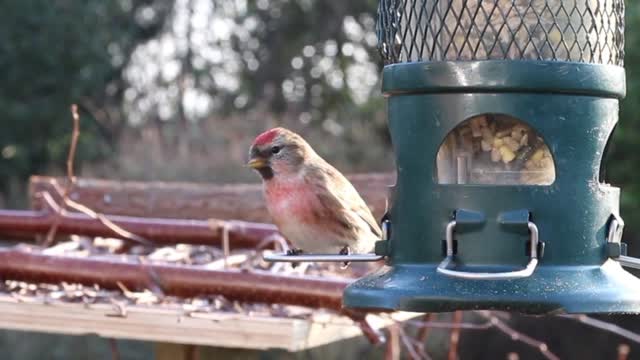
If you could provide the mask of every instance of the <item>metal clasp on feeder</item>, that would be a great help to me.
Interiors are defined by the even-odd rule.
[[[339,254],[296,254],[298,255],[283,253],[272,253],[263,255],[263,259],[268,262],[375,262],[383,259],[385,255],[371,254],[344,254],[346,255]],[[381,224],[382,234],[382,240],[388,240],[388,237],[390,224],[389,220],[384,219]]]
[[[621,241],[623,231],[624,223],[620,217],[616,215],[613,215],[609,227],[607,241],[609,256],[620,263],[622,266],[640,269],[640,259],[632,257],[626,255],[626,247]]]
[[[476,280],[508,280],[528,277],[532,275],[537,266],[538,262],[539,233],[536,225],[529,220],[527,224],[530,234],[530,261],[524,269],[515,271],[491,273],[485,272],[468,272],[449,269],[450,264],[454,261],[454,244],[453,235],[457,222],[453,220],[447,224],[446,231],[446,258],[441,262],[437,268],[438,273],[449,276],[458,278]]]

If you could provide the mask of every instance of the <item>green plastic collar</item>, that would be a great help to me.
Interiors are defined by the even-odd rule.
[[[626,92],[625,69],[619,66],[555,61],[523,61],[501,60],[477,61],[425,62],[405,63],[389,65],[384,68],[382,89],[386,96],[404,93],[443,93],[464,92],[468,93],[489,92],[511,92],[556,93],[605,97],[623,99]]]

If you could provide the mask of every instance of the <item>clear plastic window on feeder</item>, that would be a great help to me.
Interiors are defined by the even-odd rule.
[[[507,115],[495,114],[488,114],[474,117],[463,122],[448,134],[438,151],[436,164],[437,183],[442,184],[481,184],[504,185],[548,185],[553,183],[555,179],[555,164],[551,153],[547,145],[534,129],[522,121]]]

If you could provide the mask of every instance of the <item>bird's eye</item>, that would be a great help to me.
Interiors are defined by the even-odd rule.
[[[278,154],[280,152],[281,148],[282,147],[276,146],[275,146],[271,148],[271,152],[274,154]]]

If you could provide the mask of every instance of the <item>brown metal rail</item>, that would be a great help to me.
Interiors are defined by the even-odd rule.
[[[17,249],[0,250],[0,277],[5,279],[43,283],[53,283],[66,282],[90,285],[97,284],[108,289],[118,289],[118,282],[130,289],[139,289],[159,287],[165,294],[186,297],[210,295],[222,295],[231,300],[259,303],[296,305],[340,311],[342,307],[342,292],[351,280],[338,278],[332,279],[304,276],[304,278],[286,275],[278,275],[263,271],[227,270],[223,271],[209,270],[201,267],[146,263],[135,263],[95,257],[86,258],[50,255]]]
[[[189,244],[200,244],[221,246],[223,241],[225,226],[229,237],[229,244],[231,248],[254,248],[268,237],[278,233],[275,225],[240,221],[165,219],[107,215],[106,218],[130,232],[143,237],[156,244],[160,245],[184,243]],[[23,237],[32,237],[37,234],[46,234],[53,224],[57,214],[48,210],[33,211],[17,210],[0,210],[0,235]],[[81,213],[69,212],[60,215],[60,220],[56,234],[63,235],[75,234],[96,237],[119,237],[116,233],[98,220]]]

